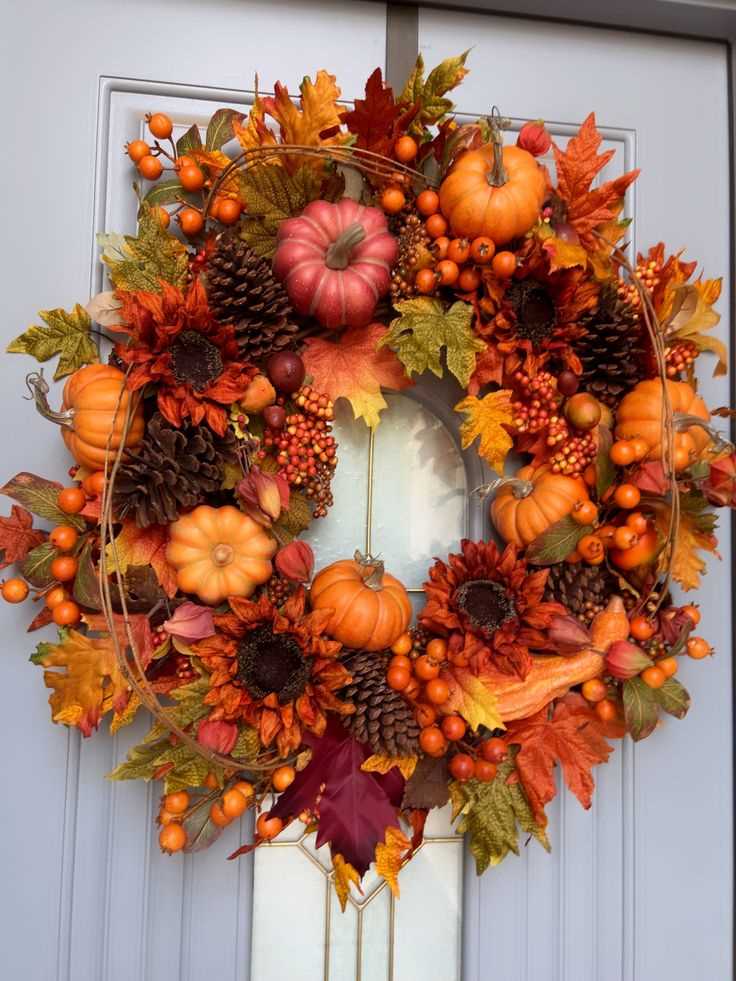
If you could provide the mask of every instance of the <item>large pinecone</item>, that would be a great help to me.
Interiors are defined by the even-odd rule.
[[[380,653],[356,652],[347,656],[344,661],[352,676],[352,682],[339,694],[342,699],[355,705],[355,713],[344,718],[344,723],[358,741],[368,744],[374,753],[395,757],[415,755],[418,751],[419,728],[412,709],[400,693],[390,688],[385,680],[389,656]]]
[[[291,344],[299,326],[290,322],[291,308],[286,291],[274,277],[268,260],[259,256],[232,232],[221,236],[207,266],[207,293],[211,311],[219,322],[234,325],[242,357],[246,360],[259,361]]]
[[[585,389],[609,407],[615,408],[626,393],[648,374],[649,346],[645,328],[635,309],[618,297],[615,287],[608,287],[601,292],[598,309],[582,321],[587,333],[575,343],[575,351],[583,365],[581,388]]]
[[[605,608],[611,595],[620,592],[618,581],[604,566],[589,566],[582,563],[573,564],[562,563],[551,566],[545,589],[544,600],[560,602],[579,620],[586,625],[590,624],[594,616]]]
[[[145,438],[135,452],[128,453],[115,479],[113,499],[114,509],[118,518],[132,517],[140,527],[169,523],[176,520],[181,510],[201,503],[207,495],[217,491],[222,484],[224,464],[237,460],[237,440],[229,429],[224,437],[218,437],[206,426],[171,427],[158,412],[148,423]]]

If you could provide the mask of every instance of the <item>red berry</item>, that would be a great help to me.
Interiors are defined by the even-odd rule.
[[[461,781],[466,781],[474,776],[475,768],[475,764],[473,758],[467,754],[461,753],[452,757],[449,764],[449,770],[454,779]]]

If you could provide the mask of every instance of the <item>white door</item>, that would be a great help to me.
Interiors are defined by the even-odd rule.
[[[363,908],[338,919],[316,863],[288,848],[228,864],[229,837],[201,856],[161,857],[152,827],[153,794],[134,784],[110,785],[103,777],[144,729],[86,740],[51,726],[39,672],[25,660],[32,645],[22,612],[2,611],[6,642],[1,661],[4,741],[0,922],[4,977],[43,981],[201,981],[210,977],[265,981],[281,977],[410,981],[459,976],[460,953],[467,981],[648,981],[730,977],[730,647],[728,534],[723,529],[723,569],[711,574],[712,594],[703,598],[709,634],[722,656],[684,678],[696,701],[686,724],[674,724],[635,751],[628,743],[599,774],[600,794],[588,815],[563,796],[551,810],[552,857],[531,847],[477,881],[468,862],[463,892],[459,851],[444,827],[405,873],[397,912],[384,891]],[[264,89],[280,78],[294,92],[303,76],[323,67],[336,74],[346,100],[361,94],[366,76],[385,59],[386,6],[378,3],[151,0],[147,3],[30,0],[6,12],[4,65],[6,228],[2,248],[6,340],[32,321],[37,310],[71,304],[99,287],[93,232],[131,229],[135,220],[122,144],[138,133],[145,111],[167,110],[182,128],[207,118],[215,105],[243,102],[257,71]],[[621,148],[618,168],[645,167],[632,203],[637,243],[686,244],[712,276],[728,270],[725,54],[716,46],[436,11],[420,14],[420,42],[429,65],[474,45],[458,109],[477,116],[495,103],[515,119],[545,117],[561,139],[594,107],[606,138]],[[448,545],[466,533],[483,534],[482,513],[444,491],[481,482],[458,451],[447,400],[430,401],[420,385],[413,400],[398,395],[370,453],[365,430],[342,419],[338,502],[351,490],[352,506],[337,507],[314,543],[328,562],[338,541],[371,533],[376,549],[409,556],[404,572],[417,587],[428,558],[412,550],[411,525],[389,522],[387,489],[368,480],[369,461],[390,460],[407,475],[430,455],[445,462],[443,471],[426,474],[426,498],[420,503],[391,494],[392,515],[431,513],[438,538]],[[21,364],[0,359],[0,436],[5,474],[24,469],[62,478],[69,461],[21,397]],[[291,910],[285,906],[286,876],[300,900]],[[706,388],[711,405],[727,402],[727,390]],[[277,966],[284,951],[293,957],[290,972]]]
[[[686,722],[669,722],[652,738],[635,747],[629,740],[597,774],[598,787],[592,810],[586,814],[568,794],[559,795],[550,813],[553,858],[530,846],[518,861],[512,857],[480,880],[466,879],[466,978],[513,981],[692,981],[697,977],[725,981],[732,977],[732,800],[731,565],[728,515],[720,511],[722,563],[713,564],[700,597],[705,631],[719,653],[703,671],[694,661],[683,667],[682,678],[694,700]],[[728,340],[729,210],[727,50],[719,44],[472,14],[421,10],[418,39],[428,65],[470,46],[469,74],[458,93],[457,110],[475,117],[495,104],[516,121],[541,117],[561,143],[593,109],[608,145],[617,149],[609,176],[640,166],[643,171],[630,194],[631,242],[643,251],[662,239],[672,252],[687,246],[687,259],[697,259],[708,276],[725,276],[720,336]],[[729,403],[728,381],[711,377],[701,376],[701,390],[711,407]]]

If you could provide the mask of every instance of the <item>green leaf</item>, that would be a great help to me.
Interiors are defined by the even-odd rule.
[[[282,512],[279,518],[273,525],[271,529],[275,538],[283,545],[289,543],[310,525],[312,518],[312,510],[308,499],[303,495],[297,492],[291,492],[288,510]]]
[[[260,742],[257,730],[249,726],[244,726],[240,731],[235,744],[231,752],[231,756],[235,759],[246,763],[254,761],[258,755],[260,748]]]
[[[665,712],[679,719],[684,718],[689,709],[691,701],[688,691],[677,679],[672,677],[667,679],[661,688],[653,690],[656,701]]]
[[[518,829],[535,837],[546,850],[550,851],[550,844],[544,829],[535,823],[530,806],[525,797],[519,782],[507,782],[514,771],[513,757],[500,764],[495,779],[487,784],[472,780],[462,783],[452,781],[448,787],[453,804],[453,814],[460,817],[457,827],[458,831],[470,834],[470,850],[475,859],[477,874],[482,874],[488,867],[498,865],[510,852],[519,855]]]
[[[301,212],[308,203],[318,197],[320,192],[320,179],[314,171],[307,167],[302,167],[291,176],[283,166],[261,165],[249,169],[241,175],[243,194],[247,209],[240,226],[240,236],[258,255],[270,257],[275,253],[277,228],[280,222]]]
[[[471,305],[458,300],[447,309],[441,301],[427,296],[395,303],[395,308],[401,315],[392,322],[389,329],[379,341],[379,347],[386,345],[392,347],[409,374],[420,374],[429,369],[439,377],[443,376],[441,353],[445,348],[448,368],[465,389],[475,368],[476,354],[485,349],[486,345],[474,335],[471,327],[473,312]]]
[[[193,151],[202,149],[202,143],[199,128],[197,124],[193,124],[176,142],[177,156],[183,156]]]
[[[610,450],[613,442],[612,433],[606,426],[600,425],[598,429],[598,449],[595,462],[596,491],[599,501],[613,483],[616,475],[615,467],[610,458]]]
[[[400,103],[419,104],[419,110],[408,131],[418,134],[426,127],[437,123],[454,108],[452,101],[444,97],[446,93],[457,86],[469,72],[464,66],[469,50],[459,56],[446,59],[433,69],[425,81],[424,74],[424,61],[421,53],[417,57],[415,66],[406,83],[399,100]]]
[[[624,716],[627,730],[635,741],[639,741],[649,736],[655,729],[659,718],[658,703],[654,690],[650,688],[638,676],[625,681],[623,687]]]
[[[528,545],[525,557],[527,562],[534,565],[549,565],[556,564],[564,560],[576,547],[581,538],[592,532],[592,526],[580,525],[570,516],[566,516],[552,525],[540,536]]]
[[[44,659],[51,654],[53,645],[47,642],[43,641],[39,642],[34,652],[30,655],[29,660],[36,665],[43,665]]]
[[[61,355],[53,378],[57,380],[72,373],[85,364],[95,363],[99,361],[99,355],[97,347],[90,332],[92,323],[90,316],[82,305],[76,304],[72,312],[68,312],[60,308],[44,311],[40,311],[39,315],[47,326],[34,325],[10,342],[6,350],[10,353],[21,353],[33,356],[40,362],[45,362],[55,355]]]
[[[188,196],[177,178],[167,180],[158,182],[154,184],[145,196],[144,201],[151,207],[176,203],[182,198]]]
[[[82,606],[94,610],[101,610],[100,585],[92,558],[94,543],[88,538],[85,542],[78,557],[78,567],[73,587],[73,596],[76,602]]]
[[[51,481],[28,472],[22,472],[17,474],[0,489],[0,493],[12,498],[34,514],[46,519],[56,525],[64,524],[70,525],[79,531],[86,530],[85,520],[80,516],[67,514],[60,509],[57,503],[59,492],[63,489],[61,484]]]
[[[225,144],[234,138],[233,122],[236,118],[240,122],[245,118],[244,114],[229,108],[221,108],[214,113],[209,122],[206,135],[206,150],[219,150]]]
[[[102,242],[104,249],[102,257],[108,268],[111,281],[117,289],[133,291],[161,292],[161,280],[175,286],[184,286],[188,275],[188,253],[185,245],[163,227],[154,208],[144,201],[139,214],[138,237],[125,236],[122,246],[117,238],[113,244],[107,238]]]
[[[57,548],[47,540],[30,551],[21,565],[21,573],[27,581],[37,588],[45,588],[55,581],[50,568],[53,561],[59,554]]]

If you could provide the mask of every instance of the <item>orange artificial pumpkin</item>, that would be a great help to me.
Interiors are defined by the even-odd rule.
[[[520,469],[516,478],[510,480],[497,492],[491,507],[491,518],[494,526],[504,540],[520,547],[529,544],[541,535],[553,524],[571,513],[575,504],[588,499],[587,488],[582,480],[554,473],[546,467],[534,468],[528,466]]]
[[[455,236],[473,239],[479,236],[488,236],[498,246],[526,233],[536,222],[547,192],[549,181],[546,169],[527,151],[517,146],[503,146],[500,128],[492,120],[492,142],[476,150],[468,150],[459,157],[440,187],[440,207]]]
[[[263,527],[235,507],[229,505],[217,508],[201,505],[169,526],[170,539],[166,554],[168,562],[177,569],[177,585],[183,592],[196,594],[205,604],[216,605],[230,596],[250,597],[257,586],[267,581],[272,573],[271,559],[277,547],[276,541],[264,531]]]
[[[317,573],[310,591],[311,607],[316,610],[332,610],[333,614],[326,627],[326,633],[348,647],[369,651],[379,651],[389,648],[406,630],[412,617],[412,608],[406,589],[397,579],[384,571],[384,563],[369,556],[365,557],[356,551],[354,559],[339,560]]]
[[[616,417],[616,438],[621,439],[643,438],[649,447],[648,459],[655,460],[660,459],[662,454],[662,412],[663,392],[661,379],[653,379],[640,382],[621,400]],[[711,441],[707,431],[698,425],[688,425],[686,419],[678,420],[678,416],[695,416],[707,423],[710,419],[710,414],[705,404],[688,383],[667,380],[667,388],[672,408],[675,428],[674,450],[683,450],[692,463]]]
[[[131,395],[125,388],[125,376],[118,368],[102,364],[91,364],[80,368],[69,377],[65,385],[61,410],[57,412],[51,410],[47,400],[48,386],[40,374],[28,375],[27,383],[40,414],[61,426],[64,442],[77,463],[93,471],[103,470],[108,450],[112,459],[121,446],[126,414]],[[143,437],[145,426],[142,403],[138,404],[133,415],[125,442],[127,448],[132,449],[139,445]]]

